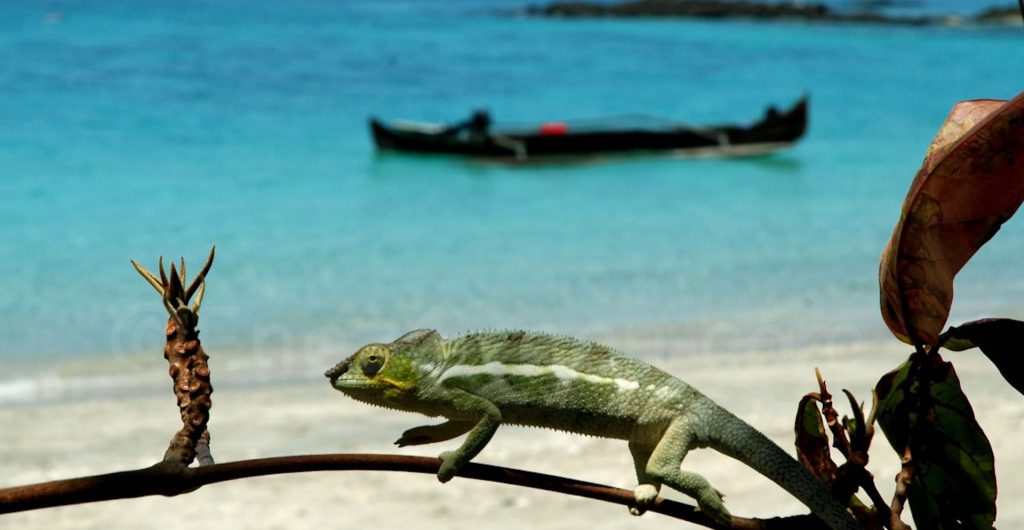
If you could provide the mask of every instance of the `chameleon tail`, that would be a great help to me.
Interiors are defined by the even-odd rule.
[[[718,409],[713,425],[708,425],[709,446],[744,463],[779,485],[810,508],[812,512],[834,530],[861,530],[860,526],[852,517],[841,503],[835,500],[820,481],[777,445],[751,426],[718,405],[713,406]]]

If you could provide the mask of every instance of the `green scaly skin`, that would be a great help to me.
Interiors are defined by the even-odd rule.
[[[702,511],[720,523],[729,524],[731,516],[723,504],[722,495],[700,475],[679,468],[688,450],[706,446],[739,460],[786,489],[835,530],[855,530],[860,528],[841,504],[835,501],[816,478],[765,436],[682,381],[646,363],[601,345],[553,335],[518,331],[477,333],[445,340],[434,330],[419,330],[408,333],[390,344],[368,344],[326,373],[334,387],[352,398],[375,405],[448,419],[444,423],[413,428],[404,432],[395,444],[402,446],[441,442],[469,433],[459,449],[442,453],[438,479],[446,483],[487,445],[501,423],[549,428],[601,437],[627,440],[640,484],[634,490],[638,506],[630,511],[638,516],[656,498],[662,483],[694,498]]]

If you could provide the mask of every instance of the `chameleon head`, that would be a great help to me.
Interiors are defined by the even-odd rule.
[[[393,353],[389,345],[376,343],[361,347],[356,353],[327,371],[324,375],[329,378],[333,387],[340,391],[357,399],[375,402],[387,392],[396,388],[398,382],[391,378],[388,369],[393,357]]]
[[[419,376],[416,367],[418,359],[433,352],[440,345],[440,337],[433,330],[419,330],[407,334],[389,344],[375,343],[364,346],[350,357],[328,370],[325,374],[334,388],[358,400],[381,406],[404,409],[410,407],[404,400],[416,386]]]

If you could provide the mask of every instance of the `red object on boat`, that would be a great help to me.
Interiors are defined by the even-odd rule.
[[[547,122],[549,123],[544,123],[539,126],[539,133],[542,135],[564,135],[568,133],[568,127],[566,123],[562,122]]]

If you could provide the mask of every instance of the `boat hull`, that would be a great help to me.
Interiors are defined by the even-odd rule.
[[[788,148],[805,134],[807,123],[807,98],[803,98],[784,112],[768,112],[764,118],[749,126],[730,125],[697,127],[678,126],[653,130],[633,129],[578,131],[568,130],[560,134],[489,131],[476,134],[458,134],[440,129],[432,130],[388,124],[371,117],[370,124],[375,144],[379,149],[429,153],[445,153],[485,157],[514,157],[520,159],[539,156],[574,155],[645,151],[665,151],[682,156],[756,156]]]

